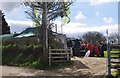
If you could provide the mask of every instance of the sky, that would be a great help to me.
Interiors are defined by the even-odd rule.
[[[84,0],[84,3],[83,0],[77,0],[71,5],[70,10],[70,22],[67,24],[63,26],[63,33],[67,35],[69,37],[76,37],[80,36],[89,31],[97,31],[103,33],[105,36],[107,28],[109,31],[109,33],[117,33],[118,31],[118,1],[116,0]],[[14,0],[10,2],[11,1],[4,1],[2,0],[2,5],[0,7],[5,15],[6,20],[8,23],[11,29],[11,32],[21,32],[27,28],[29,27],[33,27],[33,23],[32,20],[28,19],[26,14],[25,13],[26,10],[30,8],[23,6],[19,3],[23,1],[16,1]],[[58,32],[61,32],[61,22],[60,18],[59,18],[54,21],[58,26]]]

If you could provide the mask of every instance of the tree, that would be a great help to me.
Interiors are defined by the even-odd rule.
[[[97,41],[97,43],[102,44],[100,43],[106,40],[105,36],[101,33],[96,31],[92,32],[88,32],[82,35],[82,37],[83,39],[89,41],[87,42],[92,42],[94,45]]]
[[[0,35],[6,34],[10,34],[10,25],[9,27],[7,21],[6,23],[4,12],[3,14],[1,9],[0,12],[0,32],[1,30]]]
[[[40,25],[41,27],[42,32],[41,30],[42,40],[41,41],[43,48],[43,61],[46,65],[48,62],[48,31],[47,33],[48,28],[50,28],[48,24],[49,24],[58,17],[61,16],[59,17],[63,17],[67,15],[67,12],[66,12],[69,8],[67,7],[69,7],[71,3],[70,3],[65,6],[64,7],[65,3],[63,2],[32,2],[34,3],[29,2],[25,2],[24,4],[25,6],[29,6],[31,8],[35,7],[39,8],[40,11],[39,24],[42,24]],[[31,15],[31,13],[27,11],[26,12],[29,16],[30,14],[30,16],[34,21],[34,15]]]

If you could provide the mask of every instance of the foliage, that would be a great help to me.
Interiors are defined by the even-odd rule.
[[[2,33],[1,31],[0,35],[6,34],[10,34],[10,26],[8,26],[8,23],[6,21],[4,15],[5,17],[4,13],[2,13],[1,9],[0,12],[0,27],[1,25],[0,30],[2,30]]]
[[[38,45],[39,43],[38,44],[38,39],[35,37],[25,37],[21,38],[17,38],[5,39],[1,40],[2,43],[0,43],[4,46],[6,46],[10,44],[18,44],[20,46],[26,45],[26,46],[31,44],[32,45]]]
[[[96,31],[92,32],[88,32],[82,35],[82,37],[83,39],[89,41],[87,42],[92,42],[94,44],[99,43],[97,44],[102,44],[100,43],[106,40],[105,36],[101,33]]]

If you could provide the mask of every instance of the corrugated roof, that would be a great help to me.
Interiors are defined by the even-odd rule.
[[[19,34],[29,34],[30,32],[34,34],[38,33],[38,27],[30,27],[32,28],[28,28]]]
[[[35,36],[38,32],[39,28],[37,27],[30,27],[32,28],[28,28],[22,32],[18,35],[17,36],[13,34],[8,34],[2,35],[1,34],[0,39],[8,39],[13,37],[16,38],[28,37]],[[64,34],[55,33],[57,32],[53,32],[52,31],[53,35],[57,36],[55,35],[62,35]]]
[[[3,34],[5,35],[0,35],[0,39],[9,39],[15,36],[13,35],[15,34]]]
[[[26,37],[35,36],[36,33],[38,33],[38,27],[30,27],[32,28],[28,28],[22,32],[17,36],[14,38],[19,38]]]
[[[26,37],[35,36],[35,34],[31,32],[27,33],[26,34],[24,33],[17,36],[14,38],[19,38]]]

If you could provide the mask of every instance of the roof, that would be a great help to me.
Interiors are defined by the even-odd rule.
[[[36,33],[38,33],[38,27],[30,27],[32,28],[28,28],[22,32],[17,36],[14,38],[19,38],[26,37],[35,36]]]
[[[38,33],[38,27],[32,27],[28,28],[19,34],[26,34],[30,33],[30,32],[34,34]]]
[[[40,28],[36,27],[32,27],[28,28],[22,32],[21,31],[20,35],[16,36],[15,38],[16,38],[29,37],[34,36],[39,32],[38,29]],[[54,36],[58,35],[62,35],[64,34],[57,33],[52,31],[53,35],[56,35]]]
[[[0,39],[9,39],[14,37],[14,34],[3,34],[5,35],[0,35]]]
[[[28,28],[19,34],[15,35],[16,34],[8,34],[2,35],[1,34],[0,39],[8,39],[14,37],[12,38],[16,38],[29,37],[34,36],[39,32],[38,29],[40,28],[36,27],[30,27]],[[53,32],[52,31],[53,35],[58,36],[59,35],[60,37],[60,35],[64,36],[64,35],[59,33]]]
[[[30,32],[26,34],[21,34],[15,37],[15,38],[19,38],[26,37],[35,36],[35,34],[31,32]]]

